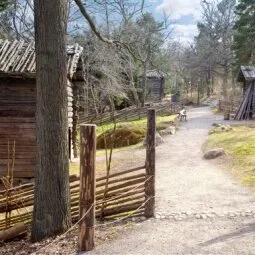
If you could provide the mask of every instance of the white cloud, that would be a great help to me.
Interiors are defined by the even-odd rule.
[[[183,25],[185,24],[175,24],[173,27],[173,35],[176,39],[182,43],[187,43],[192,42],[194,38],[198,33],[197,25],[193,24]]]
[[[163,12],[161,11],[163,11],[169,14],[170,14],[171,19],[176,20],[180,19],[182,16],[191,15],[193,18],[198,19],[200,18],[201,13],[201,9],[200,4],[201,0],[163,0],[161,4],[157,7],[157,11]]]

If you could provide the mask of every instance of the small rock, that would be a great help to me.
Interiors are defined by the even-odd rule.
[[[204,153],[204,159],[214,159],[219,157],[225,154],[225,152],[223,148],[215,148],[213,149],[208,151]]]
[[[165,140],[161,137],[159,133],[156,133],[155,140],[155,146],[159,146],[160,144],[165,143]],[[146,146],[146,137],[143,142],[143,146]]]
[[[205,215],[200,215],[201,220],[202,219],[206,219],[208,217]]]
[[[174,126],[169,126],[165,131],[169,134],[175,135],[174,134],[176,133],[176,127]]]
[[[212,126],[216,127],[220,127],[222,125],[219,123],[213,123]]]
[[[157,133],[156,132],[155,142],[155,146],[159,146],[161,144],[165,142],[165,140]]]

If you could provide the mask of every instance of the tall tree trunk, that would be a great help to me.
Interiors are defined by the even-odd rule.
[[[227,100],[228,92],[228,69],[227,64],[229,63],[225,63],[224,67],[222,68],[224,69],[222,85],[222,90],[224,99]]]
[[[44,238],[65,231],[70,225],[70,205],[68,147],[68,126],[67,103],[67,75],[66,48],[67,0],[39,0],[34,1],[35,7],[35,26],[36,56],[37,72],[36,76],[37,90],[37,103],[36,124],[38,159],[35,182],[35,193],[32,232],[31,238],[33,242],[39,241]]]
[[[197,90],[197,106],[201,105],[200,104],[200,94],[201,90],[200,92],[201,86],[200,82],[202,81],[198,81]]]
[[[128,69],[128,73],[129,79],[130,89],[133,95],[134,100],[137,108],[141,107],[140,106],[140,103],[136,88],[134,82],[133,75],[132,64],[131,60],[131,56],[129,54],[128,59],[128,65],[129,63]]]
[[[147,67],[148,69],[147,64],[147,62],[144,62],[143,65],[143,69],[142,84],[142,107],[144,107],[147,97]]]

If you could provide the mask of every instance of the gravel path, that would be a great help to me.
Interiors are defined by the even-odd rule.
[[[194,109],[188,111],[188,121],[181,124],[180,129],[175,136],[166,136],[166,142],[157,148],[156,199],[156,219],[147,220],[138,224],[134,229],[129,231],[116,240],[98,247],[94,251],[86,254],[109,254],[113,255],[122,254],[134,255],[185,254],[255,254],[255,201],[248,191],[228,174],[220,169],[221,167],[213,162],[203,160],[201,148],[206,140],[208,132],[213,122],[219,121],[220,116],[213,115],[208,107]]]

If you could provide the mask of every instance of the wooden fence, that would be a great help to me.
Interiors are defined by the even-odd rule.
[[[148,120],[146,144],[146,160],[144,165],[123,171],[119,171],[96,179],[94,179],[95,169],[95,125],[84,125],[83,127],[93,126],[93,132],[88,128],[86,132],[81,127],[81,159],[81,172],[86,171],[79,177],[70,175],[71,211],[72,222],[76,222],[89,212],[88,205],[92,206],[93,210],[89,217],[87,217],[88,222],[84,225],[86,230],[80,231],[84,233],[92,228],[94,229],[94,216],[99,219],[110,220],[125,217],[129,217],[132,212],[132,217],[145,215],[147,217],[153,217],[155,208],[155,115],[155,110],[151,108],[148,112]],[[6,229],[19,223],[31,224],[32,218],[34,198],[34,183],[30,183],[14,187],[7,190],[0,191],[0,230]],[[90,250],[93,246],[89,247],[81,248],[81,250]]]
[[[116,122],[120,122],[136,120],[147,117],[148,108],[149,110],[152,106],[147,106],[140,108],[138,108],[134,106],[118,111],[112,113],[108,112],[101,114],[97,115],[93,114],[88,116],[85,116],[81,113],[79,116],[79,122],[80,124],[91,123],[99,125],[102,124],[109,123],[114,121]],[[179,112],[180,110],[180,104],[176,103],[164,102],[165,103],[161,103],[153,105],[153,107],[158,115],[169,114],[174,114]]]
[[[218,107],[218,111],[221,112],[226,112],[235,113],[238,108],[239,104],[240,106],[241,101],[235,100],[227,101],[223,100],[219,100]]]
[[[126,215],[131,211],[139,208],[144,201],[145,197],[145,183],[146,181],[145,166],[141,166],[110,175],[107,182],[106,181],[107,177],[101,177],[96,180],[96,218],[111,219]],[[0,220],[0,230],[4,229],[20,222],[24,222],[27,224],[31,224],[34,198],[34,184],[31,183],[12,188],[8,191],[8,195],[5,190],[0,192],[0,213],[2,217]],[[70,176],[71,208],[71,212],[73,223],[79,219],[79,202],[80,178],[76,176]],[[135,214],[141,215],[144,211],[144,207]],[[108,189],[107,194],[104,194],[105,190],[105,186],[108,181]],[[12,214],[6,220],[5,216],[6,212]]]

